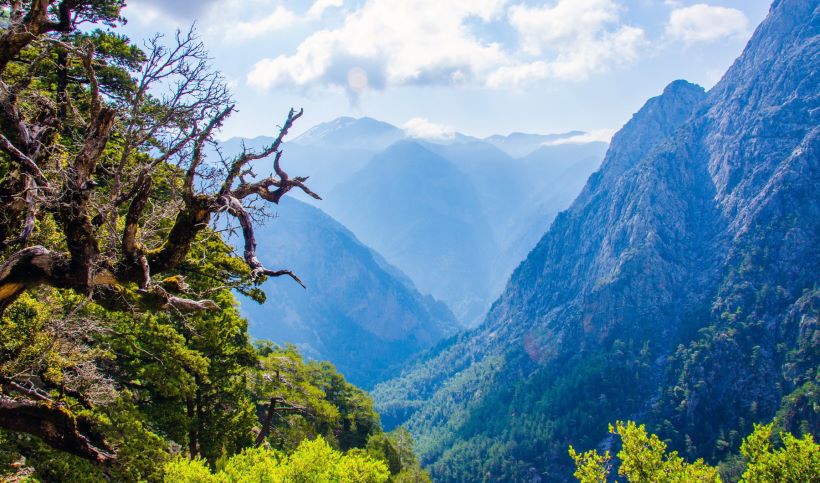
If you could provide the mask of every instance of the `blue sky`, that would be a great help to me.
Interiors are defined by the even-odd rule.
[[[769,10],[768,0],[716,0],[705,2],[677,0],[229,0],[130,0],[123,14],[129,19],[124,31],[135,41],[156,32],[173,33],[176,28],[186,28],[194,21],[213,58],[214,66],[226,74],[240,109],[228,122],[219,137],[271,135],[290,107],[304,107],[306,114],[294,133],[339,116],[369,116],[404,127],[421,136],[445,136],[454,130],[476,136],[516,131],[548,133],[579,129],[592,132],[591,137],[605,139],[625,122],[650,97],[658,94],[669,81],[683,78],[710,88],[740,53],[750,35]]]

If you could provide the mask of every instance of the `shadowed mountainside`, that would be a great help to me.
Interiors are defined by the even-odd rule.
[[[438,481],[522,480],[538,474],[551,481],[570,478],[567,444],[583,449],[610,444],[605,425],[617,419],[640,419],[688,458],[703,457],[715,462],[730,456],[754,422],[769,421],[779,410],[787,429],[820,433],[816,371],[820,355],[817,308],[820,265],[820,98],[818,77],[820,6],[809,0],[778,0],[735,64],[707,95],[700,87],[677,80],[648,102],[613,139],[602,166],[569,209],[558,216],[547,233],[520,266],[480,327],[438,346],[396,378],[375,388],[376,401],[387,425],[405,424],[416,436],[424,460]]]

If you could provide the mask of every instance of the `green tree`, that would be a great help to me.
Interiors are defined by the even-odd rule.
[[[787,432],[778,434],[782,444],[779,448],[772,444],[772,423],[765,425],[754,425],[754,430],[742,443],[741,452],[745,460],[745,468],[739,481],[751,483],[779,483],[820,482],[820,445],[816,444],[810,433],[798,438]],[[648,434],[644,425],[638,425],[631,421],[625,423],[618,421],[614,427],[610,425],[610,433],[620,437],[622,446],[617,456],[620,461],[618,474],[626,477],[627,481],[643,483],[656,482],[721,482],[717,467],[708,466],[700,459],[692,463],[687,463],[674,451],[666,453],[666,444],[653,434]],[[610,469],[610,457],[608,452],[601,456],[595,449],[580,454],[570,445],[569,453],[576,465],[575,478],[584,483],[602,483],[608,481]]]
[[[367,453],[380,460],[384,461],[390,470],[392,482],[420,483],[429,482],[430,478],[428,472],[422,469],[414,452],[414,443],[411,435],[405,428],[401,427],[389,433],[375,433],[368,440],[366,448]]]
[[[741,478],[742,482],[754,483],[771,482],[787,483],[810,482],[820,482],[820,445],[815,443],[811,434],[806,434],[802,437],[798,438],[787,432],[779,433],[783,445],[777,449],[772,443],[772,424],[754,426],[754,431],[743,442],[741,446],[741,453],[747,461],[746,469]]]
[[[659,439],[656,435],[648,434],[644,425],[639,426],[630,421],[625,423],[617,422],[614,428],[610,424],[610,433],[619,436],[622,442],[622,448],[617,455],[621,462],[617,473],[627,477],[628,481],[643,482],[663,481],[670,482],[716,482],[720,481],[717,468],[706,465],[701,458],[692,463],[688,463],[674,451],[666,454],[666,444]]]
[[[570,444],[569,450],[569,454],[577,467],[573,474],[581,483],[606,483],[610,470],[610,466],[611,456],[607,450],[602,456],[595,450],[590,450],[579,454]]]
[[[257,286],[268,276],[296,276],[288,270],[267,270],[255,255],[254,220],[264,215],[265,202],[277,203],[293,187],[319,198],[304,185],[305,178],[288,176],[280,164],[282,141],[301,113],[291,110],[274,142],[260,151],[246,150],[221,164],[204,160],[214,133],[235,109],[222,75],[210,68],[207,51],[192,29],[167,39],[157,34],[140,49],[118,33],[80,30],[85,22],[117,28],[123,0],[33,0],[2,3],[9,8],[9,19],[0,33],[0,205],[0,332],[4,334],[0,355],[0,428],[34,436],[51,447],[99,464],[114,465],[122,452],[113,442],[117,432],[111,424],[121,418],[104,413],[116,400],[141,409],[132,417],[147,419],[187,447],[189,452],[212,461],[224,451],[236,451],[246,443],[249,422],[254,420],[252,403],[246,392],[247,368],[256,362],[243,322],[236,314],[231,288],[264,300]],[[236,225],[244,243],[242,258],[235,257],[215,229]],[[272,155],[271,176],[249,180],[248,163]]]
[[[263,342],[258,348],[260,355],[258,366],[251,374],[251,388],[258,412],[262,415],[263,424],[256,440],[257,445],[264,441],[276,449],[293,450],[303,439],[321,436],[334,447],[344,450],[364,447],[371,435],[381,432],[381,426],[371,398],[367,393],[348,383],[331,363],[314,361],[305,362],[294,346],[279,347]]]
[[[674,451],[666,453],[666,444],[653,434],[648,434],[644,425],[638,425],[632,421],[624,422],[618,421],[614,426],[610,425],[609,432],[621,439],[621,450],[616,454],[620,462],[618,474],[626,477],[627,481],[639,483],[662,482],[676,483],[695,482],[721,482],[717,468],[706,465],[701,459],[689,464]],[[579,454],[571,446],[569,452],[576,464],[575,477],[585,483],[598,483],[607,481],[610,469],[609,465],[610,457],[608,452],[601,456],[595,449]]]
[[[304,440],[292,454],[286,454],[276,450],[261,448],[247,449],[241,453],[221,461],[215,473],[211,473],[203,460],[180,458],[165,464],[166,480],[182,483],[191,482],[236,482],[259,481],[282,482],[375,483],[386,482],[389,477],[389,472],[384,462],[374,459],[360,450],[353,450],[343,453],[334,449],[320,437],[313,440]]]

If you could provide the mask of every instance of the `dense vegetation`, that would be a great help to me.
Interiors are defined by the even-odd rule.
[[[755,425],[753,433],[744,439],[740,449],[743,456],[740,481],[748,483],[759,482],[799,483],[820,481],[820,447],[809,433],[798,439],[789,432],[779,432],[780,445],[773,444],[772,424],[764,425]],[[609,426],[609,432],[620,438],[621,448],[617,454],[619,466],[616,474],[626,477],[626,481],[638,483],[661,482],[689,482],[718,483],[722,481],[718,467],[709,466],[699,459],[691,463],[685,461],[676,451],[666,452],[667,445],[654,434],[648,434],[643,424],[639,426],[630,421],[625,423],[621,422]],[[612,467],[612,458],[607,450],[603,455],[594,450],[578,453],[571,445],[568,452],[576,465],[574,476],[583,483],[604,483],[608,481]],[[731,479],[735,474],[727,474]]]
[[[0,358],[0,477],[49,481],[242,481],[247,479],[346,481],[426,481],[407,430],[384,433],[370,396],[350,384],[328,363],[306,362],[294,348],[250,341],[233,293],[263,302],[262,282],[282,275],[303,283],[292,271],[267,269],[256,254],[255,228],[292,188],[318,199],[301,178],[283,170],[283,139],[302,113],[292,110],[268,145],[227,157],[211,148],[213,135],[235,108],[222,76],[210,68],[206,50],[193,31],[151,39],[141,48],[116,32],[122,0],[31,0],[0,3],[9,14],[0,32]],[[820,433],[818,297],[819,250],[817,96],[805,95],[806,85],[816,90],[820,44],[814,30],[820,11],[806,0],[781,0],[738,63],[708,97],[700,88],[678,81],[649,103],[617,136],[602,168],[519,268],[483,326],[439,345],[398,380],[377,389],[391,426],[409,419],[425,462],[442,481],[562,479],[573,472],[566,444],[585,450],[622,438],[619,472],[631,480],[654,481],[673,473],[682,479],[815,480],[818,450],[811,437]],[[608,455],[571,451],[584,478],[606,479]],[[605,432],[607,421],[628,418],[645,420],[657,437],[630,423]],[[784,449],[770,443],[771,427],[754,425],[775,418]],[[269,164],[269,176],[256,175]]]
[[[266,297],[258,286],[270,277],[287,276],[302,283],[292,271],[266,269],[256,255],[254,227],[292,187],[318,198],[304,183],[305,178],[288,176],[280,164],[282,140],[302,112],[291,111],[273,142],[259,150],[243,150],[232,158],[206,159],[213,135],[234,108],[222,76],[210,68],[207,52],[193,31],[154,37],[139,47],[117,32],[123,0],[33,0],[2,2],[4,20],[0,38],[0,304],[0,479],[54,481],[155,481],[197,474],[243,480],[247,474],[271,473],[271,478],[306,471],[346,481],[424,481],[407,432],[384,434],[369,395],[348,383],[329,363],[305,362],[295,349],[250,340],[233,294],[238,291],[261,303]],[[271,155],[270,176],[256,177],[249,165]],[[242,257],[236,255],[232,243],[243,243]],[[323,466],[303,467],[320,456]]]

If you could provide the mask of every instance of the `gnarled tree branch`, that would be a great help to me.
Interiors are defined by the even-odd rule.
[[[306,288],[303,282],[291,270],[285,270],[273,271],[265,268],[256,256],[256,243],[251,216],[244,208],[239,200],[231,196],[223,196],[222,199],[226,205],[226,208],[229,213],[238,219],[243,233],[244,245],[243,257],[246,263],[252,271],[252,277],[257,278],[264,275],[273,277],[288,276],[292,278],[304,288]]]
[[[0,427],[14,431],[24,432],[38,437],[51,447],[76,455],[100,464],[107,464],[113,460],[115,456],[114,450],[108,447],[102,437],[92,431],[89,423],[71,413],[67,408],[49,400],[14,399],[0,394]]]

